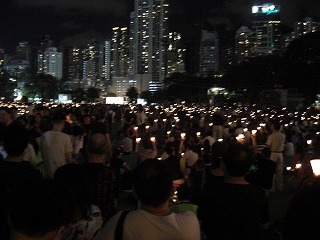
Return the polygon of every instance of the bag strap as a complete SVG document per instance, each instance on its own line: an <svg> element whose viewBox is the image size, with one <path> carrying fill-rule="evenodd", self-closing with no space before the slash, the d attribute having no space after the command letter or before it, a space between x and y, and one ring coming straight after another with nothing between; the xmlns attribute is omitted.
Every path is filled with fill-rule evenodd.
<svg viewBox="0 0 320 240"><path fill-rule="evenodd" d="M126 210L122 212L118 220L115 230L115 234L114 239L117 240L123 240L123 228L124 222L126 217L129 212L129 210Z"/></svg>

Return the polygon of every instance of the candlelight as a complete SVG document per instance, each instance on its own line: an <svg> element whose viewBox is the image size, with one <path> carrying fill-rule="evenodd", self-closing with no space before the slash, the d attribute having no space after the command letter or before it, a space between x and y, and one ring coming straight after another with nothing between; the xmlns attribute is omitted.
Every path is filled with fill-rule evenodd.
<svg viewBox="0 0 320 240"><path fill-rule="evenodd" d="M307 140L307 144L310 145L312 144L312 140Z"/></svg>
<svg viewBox="0 0 320 240"><path fill-rule="evenodd" d="M218 142L222 142L224 140L222 139L218 139Z"/></svg>
<svg viewBox="0 0 320 240"><path fill-rule="evenodd" d="M151 137L150 139L153 143L155 141L155 137Z"/></svg>
<svg viewBox="0 0 320 240"><path fill-rule="evenodd" d="M136 143L139 143L141 140L141 138L136 138Z"/></svg>
<svg viewBox="0 0 320 240"><path fill-rule="evenodd" d="M252 130L252 135L255 135L257 132L257 130Z"/></svg>
<svg viewBox="0 0 320 240"><path fill-rule="evenodd" d="M180 134L182 139L184 139L186 135L186 133L182 133Z"/></svg>
<svg viewBox="0 0 320 240"><path fill-rule="evenodd" d="M320 174L320 159L312 159L314 160L310 160L310 161L314 175L319 176Z"/></svg>
<svg viewBox="0 0 320 240"><path fill-rule="evenodd" d="M295 168L297 169L301 168L302 164L301 163L297 163Z"/></svg>

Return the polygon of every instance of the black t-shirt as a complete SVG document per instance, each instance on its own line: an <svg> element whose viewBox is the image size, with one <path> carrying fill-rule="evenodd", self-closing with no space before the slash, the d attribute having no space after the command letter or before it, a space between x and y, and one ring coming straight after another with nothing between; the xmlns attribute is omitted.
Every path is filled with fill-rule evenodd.
<svg viewBox="0 0 320 240"><path fill-rule="evenodd" d="M100 133L104 135L106 135L108 132L108 128L106 124L107 123L97 121L95 122L91 125L91 133L92 135L96 133Z"/></svg>
<svg viewBox="0 0 320 240"><path fill-rule="evenodd" d="M202 222L201 226L208 239L231 240L239 239L254 240L258 239L259 233L259 228L261 223L267 223L269 220L268 200L263 190L250 184L246 185L223 183L212 187L203 194L197 213L200 221Z"/></svg>
<svg viewBox="0 0 320 240"><path fill-rule="evenodd" d="M174 156L172 155L170 156L164 160L169 166L172 171L173 175L173 179L175 180L182 179L183 177L183 176L180 169L180 157L178 156Z"/></svg>
<svg viewBox="0 0 320 240"><path fill-rule="evenodd" d="M37 170L28 162L22 161L24 162L12 162L0 161L0 194L1 198L0 213L0 233L1 239L9 239L9 227L7 221L7 213L10 207L11 199L15 197L15 194L19 194L19 189L25 186L36 183L42 180L41 173Z"/></svg>

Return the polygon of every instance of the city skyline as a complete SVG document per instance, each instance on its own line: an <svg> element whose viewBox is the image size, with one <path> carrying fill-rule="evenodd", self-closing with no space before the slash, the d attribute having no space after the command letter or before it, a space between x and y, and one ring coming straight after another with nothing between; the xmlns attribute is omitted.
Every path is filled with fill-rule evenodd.
<svg viewBox="0 0 320 240"><path fill-rule="evenodd" d="M4 48L9 53L13 52L15 46L21 41L25 41L34 42L39 39L39 35L49 34L55 42L55 45L61 44L75 46L85 45L94 39L98 41L103 41L111 38L112 27L118 26L123 27L129 27L130 21L130 14L133 10L134 1L120 0L109 0L105 1L101 0L97 0L93 2L68 0L69 1L35 0L26 1L18 0L11 1L7 0L0 3L0 25L3 32L0 37L0 48ZM293 0L274 1L228 0L211 1L207 0L192 0L178 1L169 0L169 31L182 32L182 38L186 41L190 41L194 33L193 29L197 27L196 25L205 22L210 25L214 26L218 26L226 32L230 32L234 33L240 26L251 23L250 15L251 7L254 3L274 2L281 5L281 22L291 28L294 21L300 20L304 17L309 16L319 19L320 15L320 2L316 0L307 1ZM196 6L197 11L193 11Z"/></svg>

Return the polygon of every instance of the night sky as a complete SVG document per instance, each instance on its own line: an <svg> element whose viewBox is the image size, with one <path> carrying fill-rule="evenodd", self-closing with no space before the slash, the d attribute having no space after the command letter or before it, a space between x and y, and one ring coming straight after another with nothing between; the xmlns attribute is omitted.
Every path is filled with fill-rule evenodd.
<svg viewBox="0 0 320 240"><path fill-rule="evenodd" d="M44 34L50 35L53 40L55 45L62 43L68 45L80 46L92 41L94 39L98 41L110 38L111 28L115 26L129 26L129 13L133 10L134 0L0 0L0 47L5 49L8 52L12 52L19 41L25 40L34 43ZM182 33L185 41L190 41L193 37L194 29L197 29L201 22L210 27L215 26L217 30L231 36L242 25L250 25L250 14L252 4L260 1L252 0L169 0L170 10L169 21L170 31L177 31ZM292 27L293 22L301 19L306 16L311 16L320 19L320 0L284 0L270 1L266 0L261 2L269 2L280 3L282 23L288 27Z"/></svg>

